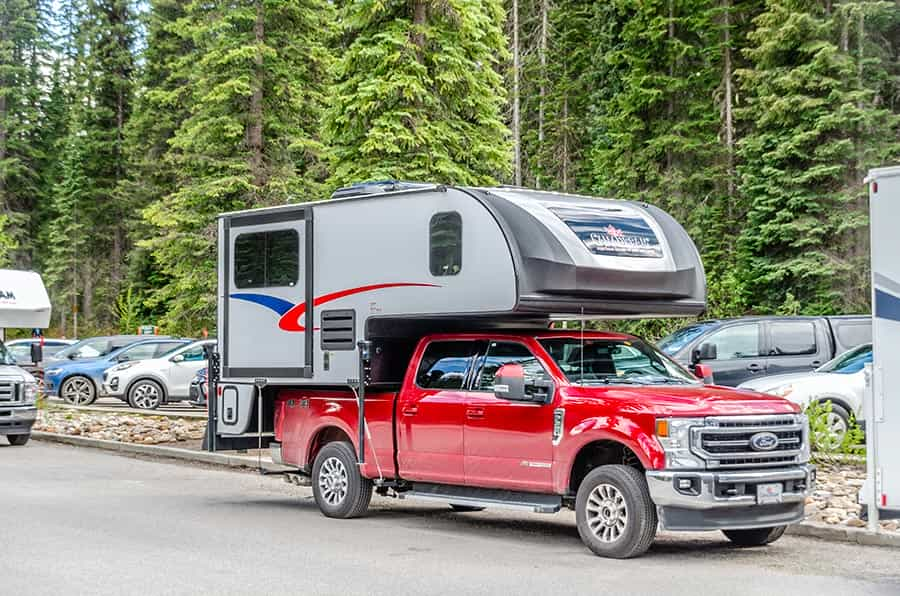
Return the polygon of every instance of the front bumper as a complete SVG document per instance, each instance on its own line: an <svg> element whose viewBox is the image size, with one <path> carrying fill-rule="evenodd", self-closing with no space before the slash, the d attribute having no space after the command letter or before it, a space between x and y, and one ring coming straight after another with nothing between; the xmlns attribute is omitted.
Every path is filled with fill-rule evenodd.
<svg viewBox="0 0 900 596"><path fill-rule="evenodd" d="M37 408L33 406L0 406L0 435L6 435L29 434L37 416Z"/></svg>
<svg viewBox="0 0 900 596"><path fill-rule="evenodd" d="M802 465L788 468L758 470L698 471L653 470L646 473L651 498L657 506L660 523L664 529L688 531L761 528L795 523L804 520L805 499L812 492L816 473L814 465ZM776 503L759 504L756 495L757 485L779 482L782 486L781 499Z"/></svg>

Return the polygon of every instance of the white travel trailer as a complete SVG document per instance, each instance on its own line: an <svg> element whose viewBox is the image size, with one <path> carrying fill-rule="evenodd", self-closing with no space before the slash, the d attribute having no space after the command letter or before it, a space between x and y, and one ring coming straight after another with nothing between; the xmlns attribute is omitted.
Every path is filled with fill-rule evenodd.
<svg viewBox="0 0 900 596"><path fill-rule="evenodd" d="M12 445L24 445L29 439L32 426L36 418L37 383L34 377L18 366L0 341L0 435L5 435ZM49 298L40 276L33 272L9 270L0 270L0 335L6 328L45 328L49 326L51 307ZM39 348L35 344L32 360L40 361Z"/></svg>
<svg viewBox="0 0 900 596"><path fill-rule="evenodd" d="M219 216L218 314L220 375L217 423L220 435L241 435L251 427L255 387L300 384L346 386L361 378L359 341L371 349L371 369L364 372L367 384L398 382L404 355L408 357L415 339L430 330L456 331L491 327L547 326L552 319L692 316L705 310L705 273L696 247L683 228L664 211L644 203L600 199L515 188L462 188L430 184L388 182L356 185L336 192L331 200L230 213Z"/></svg>
<svg viewBox="0 0 900 596"><path fill-rule="evenodd" d="M873 359L871 379L871 391L867 397L866 416L868 467L868 478L860 501L868 505L868 512L874 526L879 518L900 518L900 398L900 258L900 235L896 232L900 221L900 166L873 169L865 180L869 184L870 202L871 256L873 303Z"/></svg>

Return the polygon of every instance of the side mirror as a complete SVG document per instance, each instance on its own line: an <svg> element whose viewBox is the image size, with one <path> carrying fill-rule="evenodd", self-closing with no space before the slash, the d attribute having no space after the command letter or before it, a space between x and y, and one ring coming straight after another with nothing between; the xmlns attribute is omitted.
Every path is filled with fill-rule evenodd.
<svg viewBox="0 0 900 596"><path fill-rule="evenodd" d="M692 369L695 376L706 384L713 384L713 370L711 366L704 364L697 363L693 365Z"/></svg>
<svg viewBox="0 0 900 596"><path fill-rule="evenodd" d="M524 370L522 366L518 364L512 363L501 366L496 373L494 377L494 394L499 398L509 400L516 400L520 401L525 400L525 387Z"/></svg>
<svg viewBox="0 0 900 596"><path fill-rule="evenodd" d="M716 344L708 343L702 343L698 349L693 350L691 360L693 365L705 360L713 360L717 359L717 348Z"/></svg>
<svg viewBox="0 0 900 596"><path fill-rule="evenodd" d="M182 362L186 359L185 358L183 354L178 354L174 356L171 358L172 362Z"/></svg>
<svg viewBox="0 0 900 596"><path fill-rule="evenodd" d="M30 352L31 362L34 364L39 364L43 359L43 352L42 345L37 342L30 344Z"/></svg>
<svg viewBox="0 0 900 596"><path fill-rule="evenodd" d="M126 355L121 355L117 357L116 356L116 361L121 363L122 362L126 362L130 360L130 358Z"/></svg>
<svg viewBox="0 0 900 596"><path fill-rule="evenodd" d="M69 353L67 356L68 359L73 360L77 357L77 353L73 352L74 353Z"/></svg>

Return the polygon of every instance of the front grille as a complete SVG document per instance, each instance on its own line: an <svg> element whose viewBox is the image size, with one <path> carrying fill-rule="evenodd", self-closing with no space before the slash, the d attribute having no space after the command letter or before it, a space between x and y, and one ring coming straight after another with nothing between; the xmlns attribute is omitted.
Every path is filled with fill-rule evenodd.
<svg viewBox="0 0 900 596"><path fill-rule="evenodd" d="M801 419L793 415L781 415L779 416L757 416L711 417L706 419L704 426L692 429L692 451L707 462L709 468L731 468L784 466L799 463L807 439ZM777 438L777 446L768 450L754 448L752 438L761 433L770 434Z"/></svg>
<svg viewBox="0 0 900 596"><path fill-rule="evenodd" d="M0 380L0 404L4 404L19 403L22 399L21 385L13 381L5 380Z"/></svg>

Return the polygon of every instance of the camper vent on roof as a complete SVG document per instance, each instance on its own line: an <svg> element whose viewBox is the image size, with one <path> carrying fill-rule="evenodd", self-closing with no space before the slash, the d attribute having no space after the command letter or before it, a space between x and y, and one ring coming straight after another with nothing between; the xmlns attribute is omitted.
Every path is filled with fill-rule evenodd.
<svg viewBox="0 0 900 596"><path fill-rule="evenodd" d="M342 309L323 311L321 317L321 349L326 350L355 350L355 309Z"/></svg>

